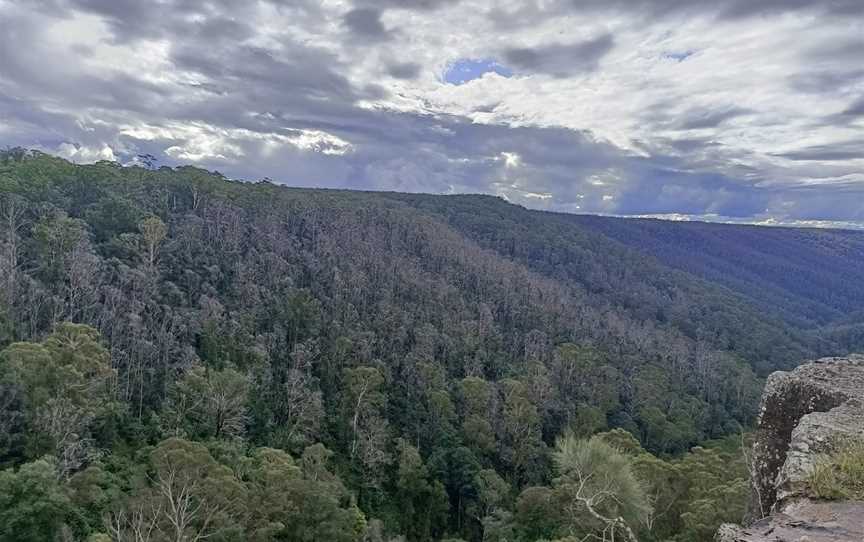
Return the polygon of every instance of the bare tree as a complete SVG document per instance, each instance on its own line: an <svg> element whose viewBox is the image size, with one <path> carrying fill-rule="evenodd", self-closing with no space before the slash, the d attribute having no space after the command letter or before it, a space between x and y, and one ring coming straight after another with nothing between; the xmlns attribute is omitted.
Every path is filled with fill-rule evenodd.
<svg viewBox="0 0 864 542"><path fill-rule="evenodd" d="M151 499L143 498L128 504L124 507L110 513L104 518L103 522L112 542L149 542L155 539L159 519L162 514L161 504Z"/></svg>
<svg viewBox="0 0 864 542"><path fill-rule="evenodd" d="M0 254L0 272L4 280L3 300L8 304L15 300L19 282L18 273L20 265L19 256L21 241L20 233L26 225L25 219L27 207L26 200L10 195L0 198L0 228L2 228L2 254Z"/></svg>
<svg viewBox="0 0 864 542"><path fill-rule="evenodd" d="M142 235L145 244L147 261L149 267L153 267L156 261L157 251L159 247L167 236L167 227L162 220L157 217L153 216L142 221L139 225L139 229Z"/></svg>

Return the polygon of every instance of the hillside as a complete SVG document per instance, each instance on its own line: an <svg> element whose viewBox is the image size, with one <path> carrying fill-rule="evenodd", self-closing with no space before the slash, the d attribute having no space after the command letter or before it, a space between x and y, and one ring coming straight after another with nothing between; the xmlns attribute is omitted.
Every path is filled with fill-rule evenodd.
<svg viewBox="0 0 864 542"><path fill-rule="evenodd" d="M677 223L645 219L624 220L597 216L570 216L571 221L653 256L665 264L727 287L741 294L764 310L778 314L796 327L809 328L847 322L852 314L861 319L861 308L864 304L864 291L861 287L862 272L860 266L864 253L864 232L812 229L797 229L686 222Z"/></svg>
<svg viewBox="0 0 864 542"><path fill-rule="evenodd" d="M519 505L531 490L553 481L551 449L557 437L568 432L583 436L620 427L637 437L639 446L681 468L703 460L719 473L732 455L679 457L697 443L736 434L754 420L763 376L817 354L843 353L855 346L864 286L858 270L864 262L864 236L855 233L600 219L531 211L489 196L440 196L283 188L268 182L242 183L194 167L147 169L104 162L82 167L39 153L6 152L0 159L0 323L0 383L10 399L0 405L0 463L12 467L53 453L64 476L75 475L105 453L135 464L134 451L189 446L161 439L171 436L205 443L218 461L241 473L241 456L257 446L281 450L304 462L324 461L336 481L332 513L351 523L355 509L366 519L380 518L385 532L407 534L412 541L452 533L477 541L493 519L518 531L535 528ZM34 355L74 365L79 346L105 345L103 374L110 375L111 396L68 422L77 429L61 438L34 408L51 378L21 376ZM399 519L405 461L418 466L416 517ZM506 488L494 506L484 500L476 477L484 472ZM668 506L683 509L697 497L683 489ZM656 532L669 537L690 527L670 520ZM739 487L730 467L712 487ZM119 459L100 466L125 480Z"/></svg>
<svg viewBox="0 0 864 542"><path fill-rule="evenodd" d="M499 199L483 196L432 196L400 195L393 197L438 216L476 242L559 281L576 285L640 319L669 323L690 338L704 341L719 349L732 351L755 364L761 373L796 364L808 351L823 349L828 352L851 347L823 337L834 330L826 326L862 321L858 301L864 293L859 263L864 259L864 233L653 221L538 212L511 205ZM724 245L710 236L693 234L701 229L719 229ZM843 295L838 295L829 288L834 281L842 282ZM794 266L777 256L796 259ZM785 285L794 292L777 291ZM806 303L794 296L806 296Z"/></svg>

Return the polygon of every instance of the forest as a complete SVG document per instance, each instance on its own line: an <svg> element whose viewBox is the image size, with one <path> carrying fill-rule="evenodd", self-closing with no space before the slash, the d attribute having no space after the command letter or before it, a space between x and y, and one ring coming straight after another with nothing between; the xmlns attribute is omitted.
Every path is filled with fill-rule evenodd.
<svg viewBox="0 0 864 542"><path fill-rule="evenodd" d="M696 542L710 540L720 522L740 520L749 497L747 440L766 375L820 355L839 354L864 347L864 234L842 231L676 223L567 215L528 210L491 196L445 196L288 188L269 181L243 182L190 166L160 167L145 157L137 167L108 162L78 165L35 151L13 148L0 152L0 541L419 541L514 542L616 540Z"/></svg>

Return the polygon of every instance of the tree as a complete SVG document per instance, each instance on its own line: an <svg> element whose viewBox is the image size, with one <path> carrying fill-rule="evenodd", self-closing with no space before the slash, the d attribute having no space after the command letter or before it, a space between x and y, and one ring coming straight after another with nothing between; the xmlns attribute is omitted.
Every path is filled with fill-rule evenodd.
<svg viewBox="0 0 864 542"><path fill-rule="evenodd" d="M510 485L493 469L483 469L475 475L474 483L481 506L481 518L490 514L496 509L505 505L510 493L511 489Z"/></svg>
<svg viewBox="0 0 864 542"><path fill-rule="evenodd" d="M513 520L515 526L514 531L519 534L519 539L534 541L554 538L559 531L564 520L564 506L557 501L555 492L551 488L540 486L533 486L524 489L520 494L515 504Z"/></svg>
<svg viewBox="0 0 864 542"><path fill-rule="evenodd" d="M214 370L195 366L170 388L164 416L166 424L174 435L185 435L200 439L213 438L234 438L242 436L246 430L247 412L248 378L233 369Z"/></svg>
<svg viewBox="0 0 864 542"><path fill-rule="evenodd" d="M267 424L271 428L270 441L275 446L295 451L315 441L319 434L321 423L324 417L323 394L316 386L317 382L313 375L313 356L302 343L295 346L291 354L291 365L285 370L269 371L265 373L259 386L267 395L268 417Z"/></svg>
<svg viewBox="0 0 864 542"><path fill-rule="evenodd" d="M0 289L0 299L5 305L10 305L15 301L16 295L20 287L19 280L19 275L21 264L22 235L26 222L27 201L15 194L7 194L0 198L0 274L3 278L3 283Z"/></svg>
<svg viewBox="0 0 864 542"><path fill-rule="evenodd" d="M65 323L57 326L54 332L41 343L14 343L4 350L0 358L12 383L22 389L26 424L31 429L27 445L29 457L34 458L47 453L56 454L61 474L66 475L83 465L94 452L93 432L101 420L117 411L114 389L114 372L111 368L108 352L99 341L98 331L85 325Z"/></svg>
<svg viewBox="0 0 864 542"><path fill-rule="evenodd" d="M121 484L126 476L121 476L103 463L97 462L80 471L76 472L67 482L66 487L75 511L75 530L80 533L92 532L96 533L105 531L105 519L115 505L123 499Z"/></svg>
<svg viewBox="0 0 864 542"><path fill-rule="evenodd" d="M701 540L715 532L719 524L726 522L740 522L744 515L749 496L748 470L741 452L742 443L733 437L729 437L710 448L697 446L676 465L681 477L686 481L686 490L680 504L681 510L680 516L683 524L679 529L681 541L694 542Z"/></svg>
<svg viewBox="0 0 864 542"><path fill-rule="evenodd" d="M229 468L216 462L203 445L176 438L170 438L160 443L150 454L150 460L153 471L149 496L156 516L155 527L165 539L175 542L195 542L229 534L241 528L236 521L245 514L247 499L246 489Z"/></svg>
<svg viewBox="0 0 864 542"><path fill-rule="evenodd" d="M56 477L57 466L52 458L47 457L22 465L17 471L11 469L0 471L0 540L11 542L39 542L55 540L71 511L69 496Z"/></svg>
<svg viewBox="0 0 864 542"><path fill-rule="evenodd" d="M63 211L43 216L33 227L32 236L37 248L40 261L40 270L47 279L62 283L65 271L69 264L71 255L76 247L88 238L87 223L79 219L71 218Z"/></svg>
<svg viewBox="0 0 864 542"><path fill-rule="evenodd" d="M387 399L384 389L384 378L378 369L373 367L358 367L353 369L346 369L344 379L343 408L347 418L350 442L349 453L352 460L362 465L361 471L365 486L379 490L381 470L392 459L387 450L389 439L389 430L388 423L383 411Z"/></svg>
<svg viewBox="0 0 864 542"><path fill-rule="evenodd" d="M434 534L440 534L441 527L445 523L448 509L447 495L444 487L439 481L430 479L428 470L417 449L402 439L397 439L396 445L398 457L395 485L396 489L396 498L401 510L400 519L402 530L410 540L422 541L432 539Z"/></svg>
<svg viewBox="0 0 864 542"><path fill-rule="evenodd" d="M579 440L573 437L565 437L558 440L553 456L559 476L555 481L556 492L562 496L566 521L565 528L571 535L583 531L602 541L614 541L619 534L633 542L637 540L635 532L651 513L651 506L643 484L635 477L629 458L596 436L587 440Z"/></svg>
<svg viewBox="0 0 864 542"><path fill-rule="evenodd" d="M362 538L366 523L364 516L340 481L325 469L320 461L328 452L322 448L310 451L310 457L304 457L304 467L314 462L315 468L305 471L296 465L292 457L286 452L270 448L259 448L253 454L248 484L250 502L249 539L254 541L307 542L322 540L337 542L359 542Z"/></svg>
<svg viewBox="0 0 864 542"><path fill-rule="evenodd" d="M602 353L595 349L565 342L557 347L553 356L552 369L553 379L557 386L561 400L570 405L586 404L607 413L615 409L619 403L619 392L618 388L621 378L616 369L607 363ZM567 416L573 416L572 410Z"/></svg>
<svg viewBox="0 0 864 542"><path fill-rule="evenodd" d="M25 416L23 400L23 394L19 386L9 381L8 376L3 374L3 366L0 362L0 466L23 455L23 447L25 443L26 433Z"/></svg>
<svg viewBox="0 0 864 542"><path fill-rule="evenodd" d="M477 503L473 506L472 515L482 524L483 532L483 540L498 541L504 542L513 534L512 517L506 506L510 498L511 486L493 469L482 469L474 476L474 486L477 497Z"/></svg>
<svg viewBox="0 0 864 542"><path fill-rule="evenodd" d="M159 217L151 216L139 223L139 230L145 245L145 254L148 267L153 268L155 264L159 247L167 236L167 227Z"/></svg>
<svg viewBox="0 0 864 542"><path fill-rule="evenodd" d="M686 478L678 461L665 461L652 455L643 449L639 442L632 434L619 428L597 434L596 438L601 439L621 453L629 457L635 474L643 482L651 504L651 510L640 529L646 536L656 540L668 540L681 530L681 508L686 502L687 489L690 482Z"/></svg>
<svg viewBox="0 0 864 542"><path fill-rule="evenodd" d="M459 387L461 403L462 425L462 435L464 440L472 449L481 454L493 454L496 448L496 437L495 432L489 420L492 418L492 410L494 389L490 383L478 377L467 377L459 382Z"/></svg>
<svg viewBox="0 0 864 542"><path fill-rule="evenodd" d="M477 473L481 470L481 466L475 454L468 447L460 446L458 447L441 449L429 459L429 466L435 477L443 482L451 501L451 511L455 512L454 525L457 531L461 531L467 525L477 519L467 512L476 497L476 490L474 484Z"/></svg>
<svg viewBox="0 0 864 542"><path fill-rule="evenodd" d="M503 433L501 457L509 463L517 481L523 482L538 481L540 476L545 454L545 446L541 439L541 431L540 420L537 409L530 399L525 385L519 381L508 379L500 383L503 397L502 401Z"/></svg>

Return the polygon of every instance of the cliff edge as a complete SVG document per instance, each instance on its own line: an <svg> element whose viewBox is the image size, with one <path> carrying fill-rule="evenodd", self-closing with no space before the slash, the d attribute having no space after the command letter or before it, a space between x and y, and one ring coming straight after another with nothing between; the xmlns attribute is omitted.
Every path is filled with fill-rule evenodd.
<svg viewBox="0 0 864 542"><path fill-rule="evenodd" d="M826 455L836 452L838 446L845 442L864 440L864 354L838 358L824 358L801 366L790 372L778 372L771 375L766 384L752 453L751 470L753 493L749 509L751 524L746 527L723 525L717 535L716 542L819 542L864 541L864 501L827 501L814 498L809 481L814 468Z"/></svg>

